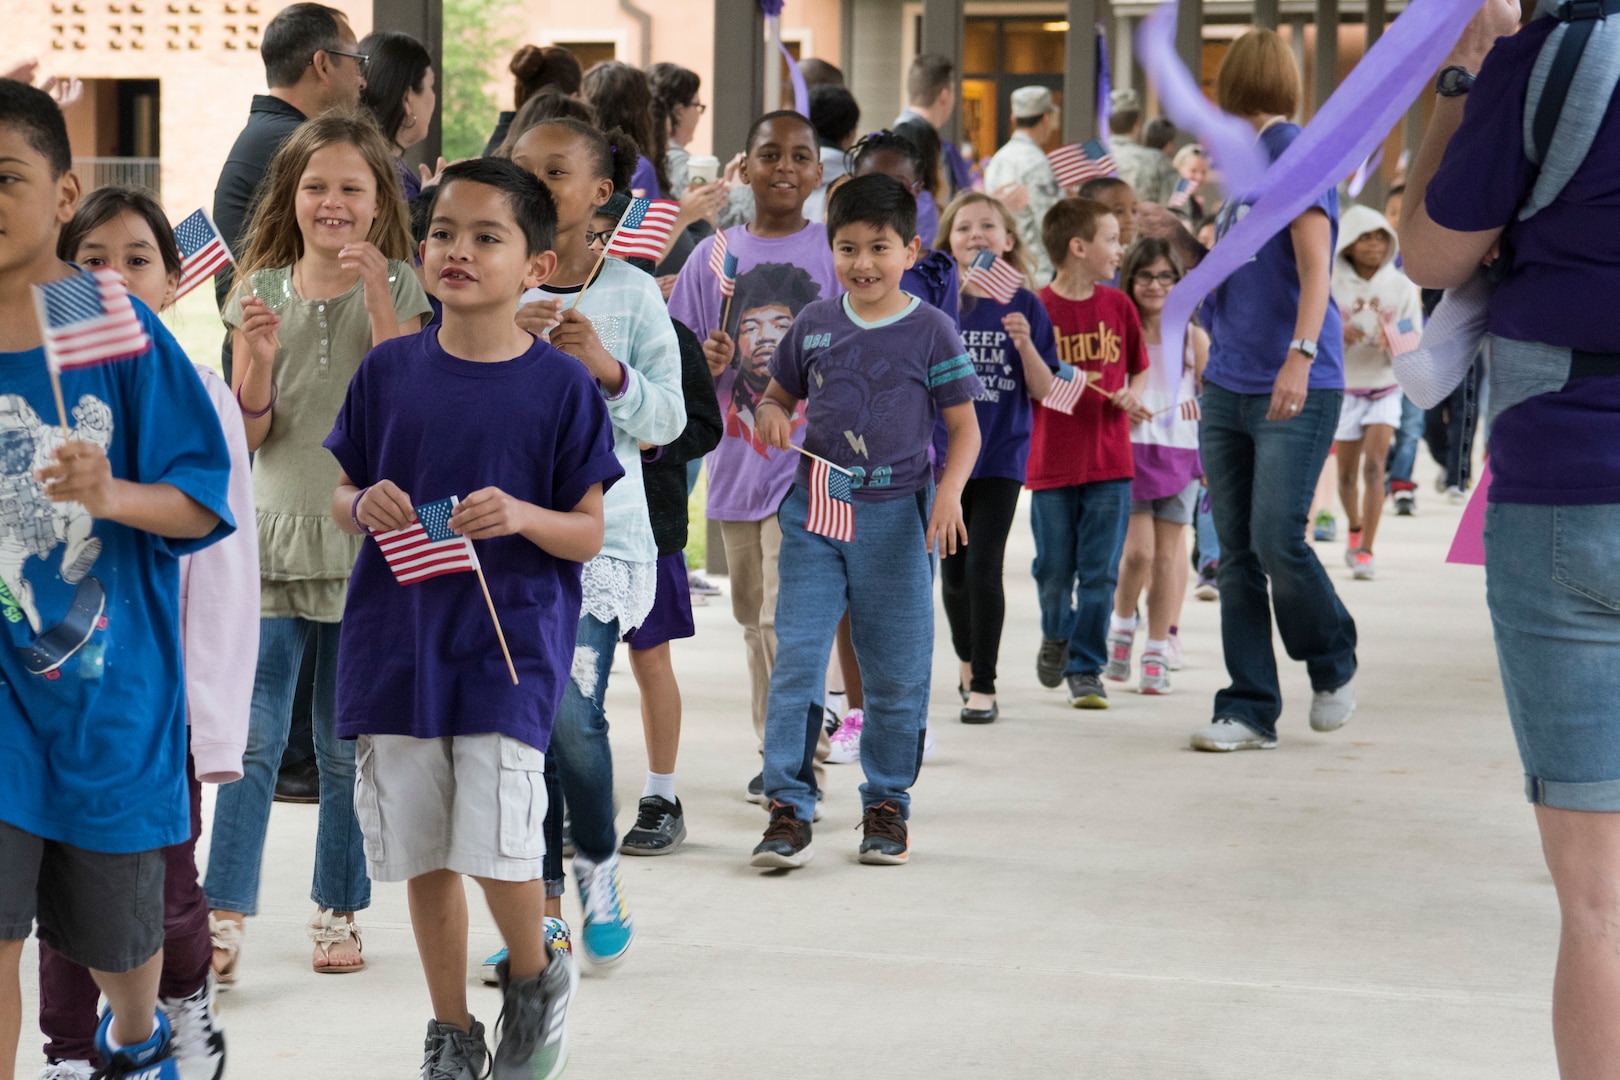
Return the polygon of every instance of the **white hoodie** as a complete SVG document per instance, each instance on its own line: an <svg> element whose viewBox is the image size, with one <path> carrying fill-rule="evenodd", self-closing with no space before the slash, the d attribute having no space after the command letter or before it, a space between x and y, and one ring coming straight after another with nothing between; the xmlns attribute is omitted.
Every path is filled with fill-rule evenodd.
<svg viewBox="0 0 1620 1080"><path fill-rule="evenodd" d="M1383 215L1369 207L1355 204L1341 215L1331 283L1332 293L1342 315L1345 328L1356 327L1364 336L1354 344L1344 346L1344 370L1346 391L1383 389L1397 385L1391 355L1382 324L1382 314L1393 311L1395 321L1410 319L1415 329L1423 326L1420 289L1394 264L1399 250L1395 230ZM1364 234L1385 230L1392 239L1383 264L1370 279L1363 279L1353 266L1347 250Z"/></svg>

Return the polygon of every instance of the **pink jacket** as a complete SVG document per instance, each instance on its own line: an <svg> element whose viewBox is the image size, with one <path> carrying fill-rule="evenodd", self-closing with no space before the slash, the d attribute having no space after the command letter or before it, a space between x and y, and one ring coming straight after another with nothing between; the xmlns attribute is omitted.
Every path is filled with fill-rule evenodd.
<svg viewBox="0 0 1620 1080"><path fill-rule="evenodd" d="M180 560L180 620L191 747L198 781L226 784L241 778L259 644L260 584L256 520L249 454L239 408L227 384L212 370L196 367L219 416L231 458L228 504L238 527L229 537Z"/></svg>

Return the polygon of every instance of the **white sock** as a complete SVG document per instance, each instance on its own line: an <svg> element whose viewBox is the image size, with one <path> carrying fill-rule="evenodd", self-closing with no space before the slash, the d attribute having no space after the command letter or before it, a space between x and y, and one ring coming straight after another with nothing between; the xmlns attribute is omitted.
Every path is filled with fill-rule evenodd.
<svg viewBox="0 0 1620 1080"><path fill-rule="evenodd" d="M1116 614L1110 614L1110 634L1119 634L1134 635L1138 625L1138 617L1134 614L1128 617L1121 617Z"/></svg>
<svg viewBox="0 0 1620 1080"><path fill-rule="evenodd" d="M1154 653L1167 654L1168 650L1168 639L1160 640L1148 639L1146 642L1145 653L1150 654Z"/></svg>
<svg viewBox="0 0 1620 1080"><path fill-rule="evenodd" d="M643 797L656 795L673 804L676 800L675 773L664 774L648 771Z"/></svg>

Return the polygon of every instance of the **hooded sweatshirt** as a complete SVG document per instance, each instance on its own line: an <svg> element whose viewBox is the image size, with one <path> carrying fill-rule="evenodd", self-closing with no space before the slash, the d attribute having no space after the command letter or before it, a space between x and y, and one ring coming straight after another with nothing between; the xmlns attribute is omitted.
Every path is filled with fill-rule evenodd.
<svg viewBox="0 0 1620 1080"><path fill-rule="evenodd" d="M1344 372L1346 392L1382 390L1396 386L1391 350L1383 326L1385 315L1392 313L1394 323L1409 319L1414 327L1422 328L1421 292L1396 265L1398 242L1394 228L1382 214L1367 206L1353 205L1342 214L1332 274L1332 294L1342 314L1346 330L1356 326L1364 336L1344 349ZM1362 236L1382 229L1391 237L1384 261L1370 279L1363 279L1351 262L1349 249Z"/></svg>

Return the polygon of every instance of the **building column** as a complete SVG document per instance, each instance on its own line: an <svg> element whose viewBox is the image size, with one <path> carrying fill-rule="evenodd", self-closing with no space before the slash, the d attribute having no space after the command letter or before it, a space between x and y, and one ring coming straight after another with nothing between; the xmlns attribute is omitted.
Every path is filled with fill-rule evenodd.
<svg viewBox="0 0 1620 1080"><path fill-rule="evenodd" d="M1365 32L1366 36L1365 47L1369 51L1382 35L1387 21L1386 0L1365 0Z"/></svg>
<svg viewBox="0 0 1620 1080"><path fill-rule="evenodd" d="M1279 27L1279 0L1255 0L1254 11L1254 26L1275 30Z"/></svg>
<svg viewBox="0 0 1620 1080"><path fill-rule="evenodd" d="M1198 85L1203 84L1203 48L1202 31L1204 20L1204 0L1180 0L1178 7L1178 18L1176 30L1176 51Z"/></svg>
<svg viewBox="0 0 1620 1080"><path fill-rule="evenodd" d="M417 39L428 50L434 71L442 76L443 68L442 34L443 18L443 0L372 0L372 26L374 30L404 32ZM405 154L410 164L434 164L441 153L442 141L440 110L436 107L425 139Z"/></svg>
<svg viewBox="0 0 1620 1080"><path fill-rule="evenodd" d="M959 102L963 57L964 15L964 0L923 0L921 52L942 55L952 62L956 93ZM942 139L957 143L961 142L960 108L954 110L939 132Z"/></svg>
<svg viewBox="0 0 1620 1080"><path fill-rule="evenodd" d="M1314 56L1314 68L1312 113L1320 109L1333 92L1337 84L1339 6L1338 0L1315 0L1315 15L1316 37Z"/></svg>
<svg viewBox="0 0 1620 1080"><path fill-rule="evenodd" d="M1066 13L1069 28L1065 36L1065 64L1061 124L1064 143L1073 143L1095 138L1098 114L1095 28L1098 20L1099 0L1067 0Z"/></svg>
<svg viewBox="0 0 1620 1080"><path fill-rule="evenodd" d="M1305 43L1308 21L1304 15L1294 15L1289 18L1290 38L1290 46L1302 78L1306 67L1306 56ZM1303 122L1308 114L1307 102L1301 99L1296 116L1292 118L1297 122Z"/></svg>
<svg viewBox="0 0 1620 1080"><path fill-rule="evenodd" d="M715 64L710 99L710 114L714 154L724 161L743 149L748 130L756 118L763 113L765 52L763 13L756 0L714 0L714 57L726 57L728 62Z"/></svg>

